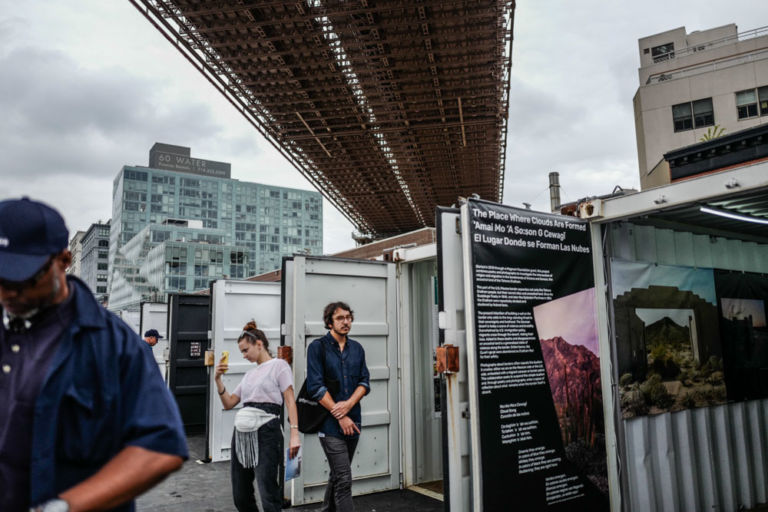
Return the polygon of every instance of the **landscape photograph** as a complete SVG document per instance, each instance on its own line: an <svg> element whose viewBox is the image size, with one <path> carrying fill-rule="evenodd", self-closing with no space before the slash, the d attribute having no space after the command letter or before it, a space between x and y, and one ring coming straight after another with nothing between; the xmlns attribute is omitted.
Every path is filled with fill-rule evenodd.
<svg viewBox="0 0 768 512"><path fill-rule="evenodd" d="M611 267L611 278L614 315L613 334L615 340L621 411L624 418L658 414L721 404L727 401L723 365L723 352L720 337L714 274L713 269L613 260Z"/></svg>
<svg viewBox="0 0 768 512"><path fill-rule="evenodd" d="M620 379L622 413L625 418L720 404L727 401L722 359L714 355L705 356L700 349L699 336L694 310L681 308L638 308L633 312L642 323L642 337L644 341L647 373L638 380L629 373L623 374Z"/></svg>
<svg viewBox="0 0 768 512"><path fill-rule="evenodd" d="M540 341L541 349L567 459L587 477L603 494L607 493L604 428L598 335L596 325L594 287L534 307L534 318Z"/></svg>

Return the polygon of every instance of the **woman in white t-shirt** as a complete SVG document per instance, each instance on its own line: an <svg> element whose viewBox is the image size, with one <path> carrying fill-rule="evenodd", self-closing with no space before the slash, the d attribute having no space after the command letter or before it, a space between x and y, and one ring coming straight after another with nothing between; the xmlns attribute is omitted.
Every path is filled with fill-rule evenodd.
<svg viewBox="0 0 768 512"><path fill-rule="evenodd" d="M293 374L286 360L272 358L268 350L269 342L263 333L252 320L244 328L238 340L238 348L246 360L257 363L256 367L248 371L233 392L228 393L222 381L222 375L228 370L228 364L220 362L215 369L215 381L221 401L225 409L231 409L242 401L244 406L236 415L231 454L231 477L234 503L239 512L274 512L282 509L282 497L280 492L278 472L283 450L283 438L279 416L285 403L291 428L289 458L295 457L300 446L296 405L293 388Z"/></svg>

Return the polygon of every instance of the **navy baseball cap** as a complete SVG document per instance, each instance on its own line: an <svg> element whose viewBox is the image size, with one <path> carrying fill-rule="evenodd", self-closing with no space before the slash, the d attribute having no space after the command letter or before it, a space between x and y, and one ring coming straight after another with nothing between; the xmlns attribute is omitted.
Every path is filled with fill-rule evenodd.
<svg viewBox="0 0 768 512"><path fill-rule="evenodd" d="M60 252L68 247L68 231L61 215L55 210L46 204L24 197L20 199L11 199L0 201L0 279L17 282L24 281L35 275L52 255Z"/></svg>
<svg viewBox="0 0 768 512"><path fill-rule="evenodd" d="M150 337L154 337L158 339L162 339L163 338L156 329L148 329L144 334L144 338Z"/></svg>

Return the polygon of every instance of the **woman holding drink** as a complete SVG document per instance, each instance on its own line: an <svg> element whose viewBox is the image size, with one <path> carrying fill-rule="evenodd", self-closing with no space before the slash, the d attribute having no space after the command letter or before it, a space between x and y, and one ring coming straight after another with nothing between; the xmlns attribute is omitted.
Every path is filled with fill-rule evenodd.
<svg viewBox="0 0 768 512"><path fill-rule="evenodd" d="M247 361L257 363L256 367L248 371L235 389L228 393L222 381L222 376L228 369L227 353L215 368L215 383L224 409L231 409L242 401L244 406L236 415L231 454L231 476L234 502L238 512L269 512L280 511L282 504L278 475L283 449L283 436L279 417L285 402L291 429L289 458L295 457L300 447L297 412L293 388L293 377L291 369L286 361L272 357L268 351L269 343L264 333L251 321L244 328L238 339L238 348Z"/></svg>

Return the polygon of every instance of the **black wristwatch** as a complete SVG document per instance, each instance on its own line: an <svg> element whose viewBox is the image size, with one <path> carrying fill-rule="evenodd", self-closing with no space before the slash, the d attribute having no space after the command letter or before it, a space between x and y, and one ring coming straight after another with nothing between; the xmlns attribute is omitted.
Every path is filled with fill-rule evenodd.
<svg viewBox="0 0 768 512"><path fill-rule="evenodd" d="M34 508L30 509L30 512L69 512L70 510L69 504L65 501L59 498L55 498L44 503Z"/></svg>

